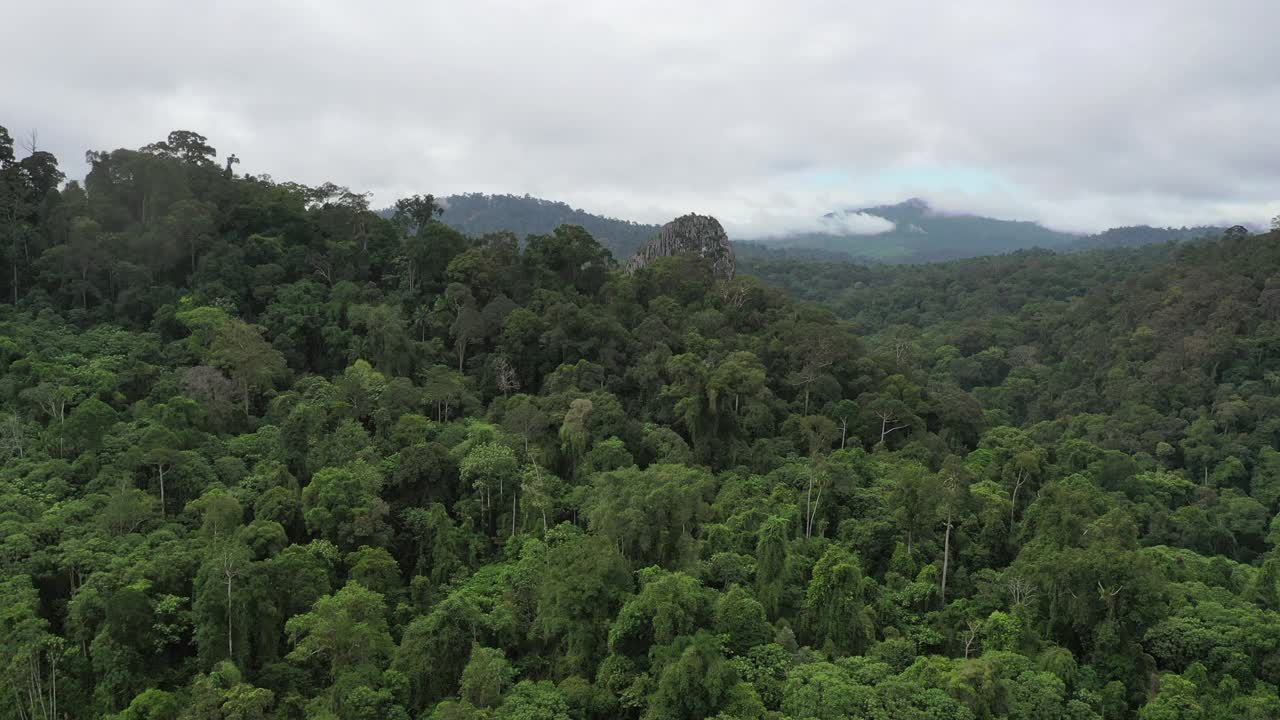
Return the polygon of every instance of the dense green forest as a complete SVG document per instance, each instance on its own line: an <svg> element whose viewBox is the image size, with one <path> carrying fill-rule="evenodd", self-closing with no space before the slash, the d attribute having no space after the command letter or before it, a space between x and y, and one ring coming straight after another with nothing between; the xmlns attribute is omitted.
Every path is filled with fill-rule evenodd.
<svg viewBox="0 0 1280 720"><path fill-rule="evenodd" d="M1145 225L1111 228L1102 232L1082 237L1065 248L1069 250L1130 247L1216 237L1221 236L1229 228L1212 226L1200 226L1176 228L1158 228Z"/></svg>
<svg viewBox="0 0 1280 720"><path fill-rule="evenodd" d="M431 195L404 198L383 218L362 194L330 183L315 188L237 173L199 134L180 131L141 149L89 153L85 179L68 182L47 152L16 158L8 133L0 130L0 456L0 718L576 720L631 718L1146 720L1280 717L1280 451L1280 237L1233 230L1220 240L1060 255L1038 251L928 266L884 268L762 260L742 263L747 274L718 284L695 258L666 258L628 277L592 235L574 225L523 238L502 231L473 238L443 224Z"/></svg>

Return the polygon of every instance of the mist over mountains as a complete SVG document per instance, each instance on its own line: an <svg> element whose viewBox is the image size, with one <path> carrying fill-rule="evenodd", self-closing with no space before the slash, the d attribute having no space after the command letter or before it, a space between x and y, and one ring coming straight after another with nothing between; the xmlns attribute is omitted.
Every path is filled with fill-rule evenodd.
<svg viewBox="0 0 1280 720"><path fill-rule="evenodd" d="M815 221L816 226L830 226L831 231L795 233L744 241L730 233L741 253L781 255L803 259L854 259L867 262L900 263L929 262L1005 253L1033 247L1063 251L1111 247L1128 247L1222 234L1224 228L1207 226L1168 228L1141 226L1114 228L1095 234L1076 234L1049 229L1036 222L998 219L973 214L940 212L923 199L912 198L898 204L834 211ZM449 196L442 201L446 208L441 221L471 236L508 230L522 238L531 234L547 234L560 224L582 225L618 258L627 258L658 232L659 226L594 214L561 202L527 196L470 193ZM892 229L870 234L844 232L847 218L879 217L892 223Z"/></svg>

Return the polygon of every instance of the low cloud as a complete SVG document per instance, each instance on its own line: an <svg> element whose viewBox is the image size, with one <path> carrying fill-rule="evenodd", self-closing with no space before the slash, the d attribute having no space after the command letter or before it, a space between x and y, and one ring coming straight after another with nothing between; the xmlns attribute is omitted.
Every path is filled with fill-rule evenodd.
<svg viewBox="0 0 1280 720"><path fill-rule="evenodd" d="M838 212L826 214L815 208L802 210L763 210L756 213L744 222L732 220L723 221L730 236L735 239L750 240L779 239L797 235L818 233L842 236L869 235L890 231L896 227L893 222L880 217L860 212Z"/></svg>
<svg viewBox="0 0 1280 720"><path fill-rule="evenodd" d="M859 235L874 234L893 230L895 226L891 221L881 217L861 212L841 212L828 216L824 216L820 223L824 232L840 235Z"/></svg>

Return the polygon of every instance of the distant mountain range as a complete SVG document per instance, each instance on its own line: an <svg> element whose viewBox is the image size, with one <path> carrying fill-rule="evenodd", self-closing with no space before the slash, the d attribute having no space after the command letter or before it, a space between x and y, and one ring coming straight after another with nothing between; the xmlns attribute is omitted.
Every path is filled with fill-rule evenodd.
<svg viewBox="0 0 1280 720"><path fill-rule="evenodd" d="M511 231L522 239L531 234L547 234L560 225L571 224L582 226L621 260L630 256L659 231L659 226L640 223L592 214L560 202L526 196L471 194L451 195L444 199L445 210L441 218L443 222L469 235L481 235L492 232Z"/></svg>
<svg viewBox="0 0 1280 720"><path fill-rule="evenodd" d="M883 262L909 262L952 259L981 255L1001 254L1026 247L1059 248L1077 241L1081 236L1051 230L1033 222L1001 220L974 215L946 214L933 210L925 200L914 198L898 204L846 210L848 214L858 213L881 217L894 223L894 229L879 233L862 235L811 233L775 239L770 243L788 247L818 248ZM828 219L838 218L838 213L830 213Z"/></svg>
<svg viewBox="0 0 1280 720"><path fill-rule="evenodd" d="M1116 228L1090 235L1061 232L1047 228L1035 222L1003 220L976 215L939 212L917 197L898 204L847 210L849 214L859 213L883 218L894 223L894 229L876 234L859 235L812 233L779 238L767 243L776 247L799 249L818 249L868 260L893 263L927 262L1006 253L1033 247L1063 251L1108 247L1131 246L1182 240L1209 235L1221 235L1224 227L1162 228L1143 226ZM834 220L839 215L832 213L826 216Z"/></svg>
<svg viewBox="0 0 1280 720"><path fill-rule="evenodd" d="M902 203L842 211L849 214L862 213L883 218L895 224L893 230L867 235L805 233L753 242L735 242L739 254L781 256L803 259L852 259L868 262L917 263L1005 253L1031 247L1068 251L1107 247L1123 247L1184 240L1223 233L1221 227L1161 228L1142 226L1115 228L1089 236L1052 230L1034 222L1004 220L968 214L938 212L925 201L914 197ZM619 259L627 258L659 231L657 226L597 215L559 202L527 196L471 194L444 197L446 208L441 221L471 236L506 230L522 238L530 234L546 234L561 224L581 224ZM840 213L830 213L828 219L838 219Z"/></svg>

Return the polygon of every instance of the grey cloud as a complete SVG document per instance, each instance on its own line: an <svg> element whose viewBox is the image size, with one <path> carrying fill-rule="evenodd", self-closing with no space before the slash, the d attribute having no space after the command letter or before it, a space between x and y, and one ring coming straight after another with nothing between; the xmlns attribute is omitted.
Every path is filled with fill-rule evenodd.
<svg viewBox="0 0 1280 720"><path fill-rule="evenodd" d="M1272 129L1280 111L1280 46L1272 41L1280 6L1260 0L1043 3L999 1L957 4L736 1L618 3L566 1L318 3L236 0L204 4L146 0L108 4L49 0L10 6L0 27L0 47L24 61L7 76L0 120L18 134L34 126L73 176L82 173L84 150L143 145L176 128L198 129L223 153L236 152L244 170L311 183L331 180L374 192L378 203L412 192L528 192L617 216L660 222L685 211L710 212L748 236L817 223L825 211L924 196L937 207L1037 220L1065 229L1092 230L1119 223L1261 222L1280 211L1280 139ZM974 167L1002 180L997 188L885 184L885 172ZM827 171L848 178L837 185L815 187L805 178Z"/></svg>

